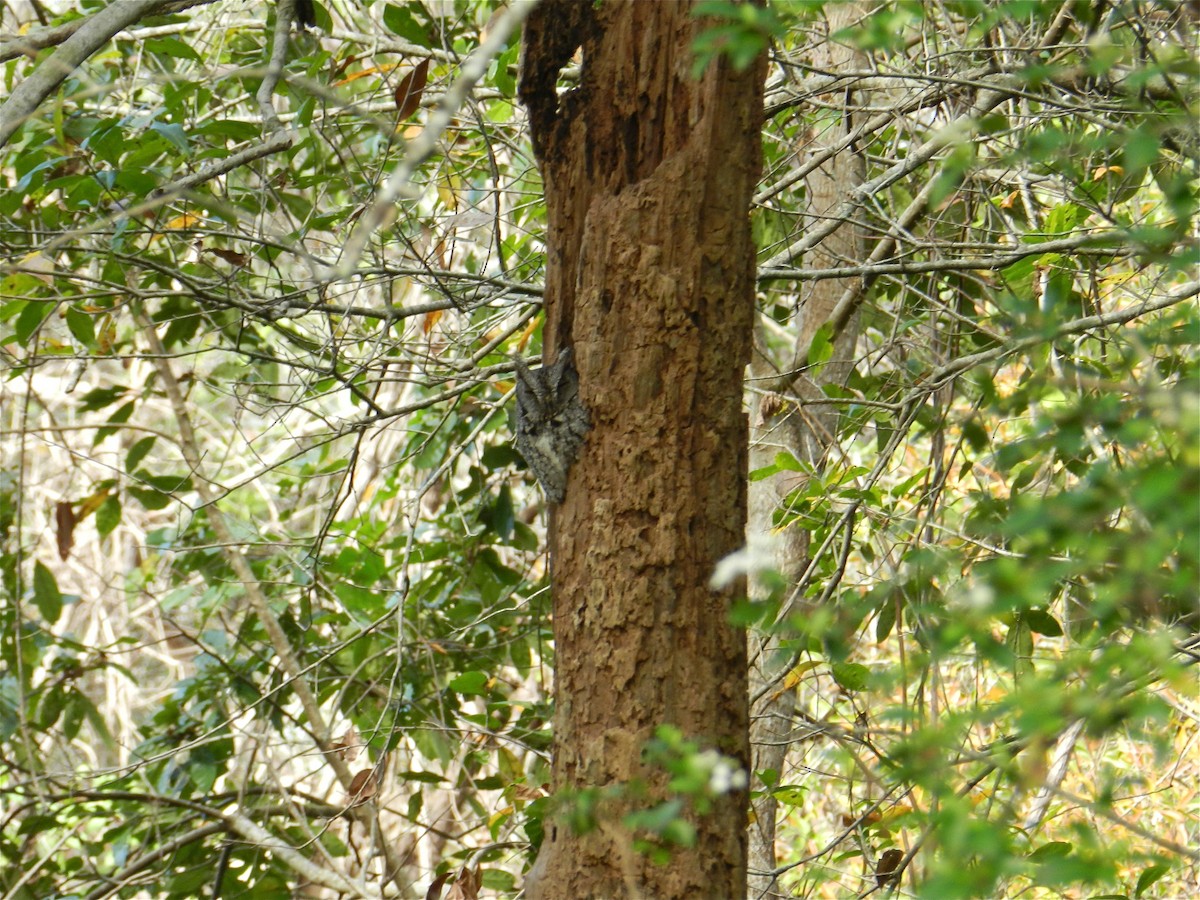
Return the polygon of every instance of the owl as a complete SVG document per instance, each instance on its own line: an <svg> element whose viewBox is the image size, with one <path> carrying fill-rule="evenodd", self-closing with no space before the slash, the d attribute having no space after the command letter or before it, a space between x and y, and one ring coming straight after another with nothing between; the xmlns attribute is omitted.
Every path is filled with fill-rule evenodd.
<svg viewBox="0 0 1200 900"><path fill-rule="evenodd" d="M564 497L568 472L576 457L590 427L588 412L580 400L578 374L574 366L572 349L564 348L554 363L531 370L520 357L515 357L517 414L515 444L551 502L560 504Z"/></svg>

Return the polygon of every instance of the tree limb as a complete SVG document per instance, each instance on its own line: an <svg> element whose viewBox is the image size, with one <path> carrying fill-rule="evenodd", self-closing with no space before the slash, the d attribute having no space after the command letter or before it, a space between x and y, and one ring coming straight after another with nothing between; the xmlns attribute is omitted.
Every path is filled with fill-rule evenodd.
<svg viewBox="0 0 1200 900"><path fill-rule="evenodd" d="M354 272L372 235L381 226L396 202L401 199L416 169L435 148L438 140L478 79L483 76L489 63L505 46L509 36L533 10L537 3L532 0L518 0L499 17L485 39L463 64L457 81L445 92L439 105L430 116L419 136L409 144L405 157L381 187L373 203L360 219L348 241L341 262L328 273L334 279L347 277Z"/></svg>
<svg viewBox="0 0 1200 900"><path fill-rule="evenodd" d="M117 32L171 4L168 0L126 0L107 6L90 18L62 44L59 49L27 78L15 87L9 98L0 109L0 147L4 146L8 141L73 71L110 40Z"/></svg>

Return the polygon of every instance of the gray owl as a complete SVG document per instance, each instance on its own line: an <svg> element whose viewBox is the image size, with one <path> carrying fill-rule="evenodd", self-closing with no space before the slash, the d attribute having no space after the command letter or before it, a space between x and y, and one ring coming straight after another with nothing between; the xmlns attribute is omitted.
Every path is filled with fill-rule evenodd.
<svg viewBox="0 0 1200 900"><path fill-rule="evenodd" d="M573 363L573 354L571 348L564 348L553 364L531 370L520 357L513 357L516 371L516 445L550 501L561 504L564 496L568 472L576 457L590 427L588 414L579 397L577 372Z"/></svg>

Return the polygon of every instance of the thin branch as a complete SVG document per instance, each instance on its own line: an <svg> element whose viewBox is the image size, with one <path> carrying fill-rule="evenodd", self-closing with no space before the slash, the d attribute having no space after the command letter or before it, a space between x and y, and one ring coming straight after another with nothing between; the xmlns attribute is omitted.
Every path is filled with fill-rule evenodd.
<svg viewBox="0 0 1200 900"><path fill-rule="evenodd" d="M509 36L537 6L536 0L514 0L513 4L497 19L487 37L463 64L458 79L443 96L439 105L431 114L419 136L410 143L405 157L380 189L374 202L361 217L347 243L340 264L327 273L331 281L346 278L354 273L370 239L391 213L396 203L404 196L414 197L421 193L409 184L417 168L434 150L440 137L464 102L473 85L486 71L488 65L506 46Z"/></svg>
<svg viewBox="0 0 1200 900"><path fill-rule="evenodd" d="M811 269L761 266L757 278L760 284L783 280L805 282L858 276L907 275L941 271L988 270L1001 269L1027 258L1043 254L1088 249L1098 249L1106 255L1120 255L1124 249L1116 246L1110 249L1104 246L1123 237L1117 231L1079 234L1069 238L1038 243L1023 244L1006 251L999 251L989 256L913 261L900 260L883 262L869 262L859 265Z"/></svg>
<svg viewBox="0 0 1200 900"><path fill-rule="evenodd" d="M88 18L81 18L55 26L44 25L25 34L11 35L0 35L0 62L5 62L23 55L35 58L38 51L54 46L61 45L92 20ZM193 6L204 5L214 2L214 0L171 0L163 4L163 13L174 13ZM132 39L140 39L140 35L134 35ZM177 29L181 26L172 26Z"/></svg>
<svg viewBox="0 0 1200 900"><path fill-rule="evenodd" d="M1007 76L988 89L981 92L969 110L964 113L900 161L876 177L854 188L841 206L830 212L826 223L808 232L765 262L764 266L768 268L781 266L819 245L827 237L853 218L854 214L867 200L916 170L946 148L950 135L958 134L963 127L971 127L974 122L1008 98L1021 81L1011 76Z"/></svg>
<svg viewBox="0 0 1200 900"><path fill-rule="evenodd" d="M156 190L150 195L151 199L171 198L255 160L291 148L293 141L293 136L283 128L270 135L265 141L258 142L224 158L215 159L197 171L181 178Z"/></svg>
<svg viewBox="0 0 1200 900"><path fill-rule="evenodd" d="M958 358L934 371L917 390L924 392L936 391L962 372L974 367L1062 337L1113 325L1125 324L1149 313L1168 308L1200 294L1200 281L1192 281L1177 287L1158 299L1106 313L1084 317L1066 322L1048 334L1037 334L1018 339L1009 344Z"/></svg>
<svg viewBox="0 0 1200 900"><path fill-rule="evenodd" d="M290 29L294 16L294 0L277 0L275 27L272 39L272 47L267 69L256 93L256 98L263 121L263 132L273 135L284 132L284 127L280 121L273 100L275 90L283 71L286 61Z"/></svg>
<svg viewBox="0 0 1200 900"><path fill-rule="evenodd" d="M154 325L138 304L134 309L134 317L156 356L154 363L178 423L180 432L180 450L190 470L197 476L193 484L208 512L208 517L219 543L226 546L224 556L238 578L260 620L306 714L320 750L332 765L344 787L348 790L353 777L339 755L331 751L331 733L317 702L302 672L289 640L271 609L258 581L244 556L233 549L237 543L209 484L201 475L203 468L199 444L182 390L167 361L162 355L165 351Z"/></svg>
<svg viewBox="0 0 1200 900"><path fill-rule="evenodd" d="M10 139L74 70L101 48L118 32L145 17L151 15L172 4L165 0L125 0L118 3L111 3L91 17L27 78L14 88L9 98L0 109L0 147L4 146Z"/></svg>

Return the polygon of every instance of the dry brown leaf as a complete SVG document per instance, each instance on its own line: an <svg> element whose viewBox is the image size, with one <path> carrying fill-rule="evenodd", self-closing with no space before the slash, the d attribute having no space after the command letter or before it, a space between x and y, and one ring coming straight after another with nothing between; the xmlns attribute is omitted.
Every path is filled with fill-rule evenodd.
<svg viewBox="0 0 1200 900"><path fill-rule="evenodd" d="M401 81L394 93L395 101L399 119L403 120L408 118L419 108L422 95L427 82L427 76L429 65L429 59L424 59L406 76Z"/></svg>
<svg viewBox="0 0 1200 900"><path fill-rule="evenodd" d="M348 761L353 761L358 754L359 747L360 743L358 733L355 728L350 728L337 740L330 747L331 750L338 753L342 758Z"/></svg>
<svg viewBox="0 0 1200 900"><path fill-rule="evenodd" d="M882 888L890 882L898 881L901 873L897 870L904 856L904 852L897 848L891 848L883 853L878 859L875 874L878 888Z"/></svg>
<svg viewBox="0 0 1200 900"><path fill-rule="evenodd" d="M531 801L539 799L547 795L540 787L533 787L521 784L513 784L512 794L514 799L525 801Z"/></svg>
<svg viewBox="0 0 1200 900"><path fill-rule="evenodd" d="M479 866L474 869L462 868L452 887L447 895L446 900L478 900L482 880Z"/></svg>
<svg viewBox="0 0 1200 900"><path fill-rule="evenodd" d="M209 252L230 264L239 267L246 267L249 261L247 256L236 251L219 248L211 248Z"/></svg>
<svg viewBox="0 0 1200 900"><path fill-rule="evenodd" d="M361 805L374 797L378 790L378 782L374 768L360 770L353 778L349 790L349 806Z"/></svg>
<svg viewBox="0 0 1200 900"><path fill-rule="evenodd" d="M65 561L69 555L74 543L73 534L77 521L73 504L69 501L60 501L56 507L57 545L60 558Z"/></svg>
<svg viewBox="0 0 1200 900"><path fill-rule="evenodd" d="M451 872L444 872L435 879L430 885L425 896L425 900L440 900L442 889L451 876Z"/></svg>

